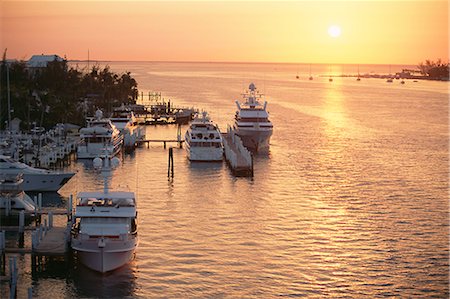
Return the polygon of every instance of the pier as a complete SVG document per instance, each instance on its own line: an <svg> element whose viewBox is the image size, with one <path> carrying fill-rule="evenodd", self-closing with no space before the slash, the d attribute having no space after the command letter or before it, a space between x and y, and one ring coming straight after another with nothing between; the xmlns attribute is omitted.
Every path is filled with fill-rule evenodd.
<svg viewBox="0 0 450 299"><path fill-rule="evenodd" d="M251 154L243 144L241 139L237 136L232 128L228 126L227 133L222 133L223 142L224 148L225 158L234 176L244 176L253 177L254 173L253 168L253 158Z"/></svg>
<svg viewBox="0 0 450 299"><path fill-rule="evenodd" d="M182 144L184 141L185 140L167 139L148 139L146 140L141 140L136 143L139 145L146 144L148 149L150 143L163 143L164 148L166 148L167 143L178 143L178 145L181 149L182 148Z"/></svg>

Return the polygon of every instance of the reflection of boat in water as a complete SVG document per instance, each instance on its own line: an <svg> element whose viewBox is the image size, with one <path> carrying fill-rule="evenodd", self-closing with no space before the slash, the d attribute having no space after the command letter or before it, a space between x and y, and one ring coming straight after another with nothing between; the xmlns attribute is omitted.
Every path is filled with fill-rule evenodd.
<svg viewBox="0 0 450 299"><path fill-rule="evenodd" d="M89 268L102 273L114 270L126 264L133 259L135 250L138 243L136 217L137 219L136 200L134 192L116 191L108 191L107 177L111 170L112 164L118 163L118 159L114 158L106 157L103 161L99 158L94 159L94 164L104 163L102 172L105 180L105 187L103 192L80 192L77 196L77 202L75 214L75 222L72 228L72 234L71 243L72 249L76 251L80 262Z"/></svg>
<svg viewBox="0 0 450 299"><path fill-rule="evenodd" d="M18 162L7 156L0 155L0 173L3 175L16 175L23 174L23 182L22 187L24 191L57 191L73 177L76 174L72 172L61 172L53 171L31 167L23 163Z"/></svg>
<svg viewBox="0 0 450 299"><path fill-rule="evenodd" d="M203 112L201 117L197 114L192 121L185 135L186 149L189 160L194 161L222 161L223 157L223 147L222 138L219 130L216 124L211 121L206 112Z"/></svg>
<svg viewBox="0 0 450 299"><path fill-rule="evenodd" d="M35 204L29 196L24 192L22 188L23 180L22 175L2 175L0 178L0 215L18 215L22 211L31 213L35 211Z"/></svg>
<svg viewBox="0 0 450 299"><path fill-rule="evenodd" d="M82 141L77 150L77 157L82 159L85 158L95 158L106 152L109 155L113 156L118 154L122 147L123 141L123 137L120 132L110 120L111 119L103 118L103 112L97 109L96 116L93 120L88 121L88 126L79 130Z"/></svg>
<svg viewBox="0 0 450 299"><path fill-rule="evenodd" d="M257 91L255 86L252 82L249 86L249 91L243 95L245 100L243 103L236 102L238 110L236 112L235 116L234 129L236 133L241 139L245 147L252 151L258 152L259 151L268 151L270 139L273 131L273 125L269 119L269 115L266 109L268 103L261 104L259 100L261 96Z"/></svg>

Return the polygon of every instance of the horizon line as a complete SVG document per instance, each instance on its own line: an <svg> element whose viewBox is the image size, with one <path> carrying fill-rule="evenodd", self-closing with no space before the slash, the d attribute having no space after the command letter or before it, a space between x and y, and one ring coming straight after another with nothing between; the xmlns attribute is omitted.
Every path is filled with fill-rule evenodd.
<svg viewBox="0 0 450 299"><path fill-rule="evenodd" d="M130 60L113 60L105 59L107 60L91 59L67 59L68 62L89 62L94 63L103 62L101 63L110 62L132 62L136 63L140 62L153 63L202 63L209 64L213 63L224 64L290 64L294 64L331 65L387 65L410 66L416 66L420 63L376 63L341 63L319 62L279 62L255 61L207 61L185 60Z"/></svg>

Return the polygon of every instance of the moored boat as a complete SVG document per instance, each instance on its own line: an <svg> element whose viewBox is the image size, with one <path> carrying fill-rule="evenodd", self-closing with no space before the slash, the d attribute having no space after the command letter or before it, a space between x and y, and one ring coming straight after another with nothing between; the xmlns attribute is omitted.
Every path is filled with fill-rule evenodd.
<svg viewBox="0 0 450 299"><path fill-rule="evenodd" d="M191 122L189 127L185 134L186 149L189 161L222 161L223 157L223 147L222 138L218 126L213 122L211 120L206 112L204 112L200 115L196 114Z"/></svg>
<svg viewBox="0 0 450 299"><path fill-rule="evenodd" d="M126 150L132 150L136 146L137 142L144 138L144 134L142 128L138 123L137 119L131 109L126 107L123 104L122 106L114 109L112 114L110 118L111 121L121 133L123 136L123 145Z"/></svg>
<svg viewBox="0 0 450 299"><path fill-rule="evenodd" d="M242 104L236 101L237 109L234 122L234 129L236 133L241 139L245 147L254 152L265 152L269 150L270 139L273 131L273 126L269 118L269 114L267 110L267 103L265 100L263 105L260 101L261 96L252 82L249 86L249 90L243 96L245 100Z"/></svg>
<svg viewBox="0 0 450 299"><path fill-rule="evenodd" d="M90 269L103 273L115 270L131 261L134 257L135 250L138 244L137 227L137 214L135 194L133 192L117 191L109 191L105 176L105 187L103 191L91 192L80 192L77 196L77 202L74 217L75 220L72 228L71 247L76 251L80 262ZM107 156L102 162L104 163L104 171L109 172L108 168L115 161ZM94 164L99 162L96 157Z"/></svg>
<svg viewBox="0 0 450 299"><path fill-rule="evenodd" d="M77 157L83 159L91 159L99 156L103 154L114 156L118 154L121 151L123 143L123 136L110 119L103 117L103 112L97 109L95 118L88 121L87 127L80 129L80 134L81 142L78 146L77 151Z"/></svg>
<svg viewBox="0 0 450 299"><path fill-rule="evenodd" d="M17 161L7 156L0 155L0 173L3 175L16 175L23 174L23 182L22 187L24 191L50 191L52 192L57 191L73 177L76 174L72 172L61 172L31 167L23 163Z"/></svg>

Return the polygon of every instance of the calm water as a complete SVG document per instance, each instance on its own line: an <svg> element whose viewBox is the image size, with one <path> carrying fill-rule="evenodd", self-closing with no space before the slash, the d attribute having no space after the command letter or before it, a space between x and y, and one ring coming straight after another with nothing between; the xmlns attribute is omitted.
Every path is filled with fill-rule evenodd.
<svg viewBox="0 0 450 299"><path fill-rule="evenodd" d="M330 71L330 66L312 66L314 81L307 81L310 65L157 63L109 63L113 71L129 70L137 80L141 91L161 91L164 97L178 104L205 109L224 131L231 121L235 110L235 102L251 81L265 93L274 129L269 156L256 156L254 179L234 178L225 164L189 163L183 149L174 150L175 178L167 180L167 151L159 144L141 148L132 155L126 155L112 180L113 189L136 191L138 195L140 244L133 263L110 274L102 275L87 270L75 261L52 260L39 271L32 270L29 256L19 256L19 298L26 297L26 289L32 285L35 298L122 298L170 298L193 297L245 298L300 297L317 298L340 297L358 298L393 297L448 297L449 262L448 213L448 82L407 82L403 86L396 80L391 85L379 79L336 78L331 84L326 77L317 77ZM94 190L102 187L102 182L88 166L74 162L69 168L79 172L60 192L61 197L83 190ZM176 127L147 127L147 137L176 137ZM389 66L360 66L360 72L389 73ZM357 73L357 66L332 66L332 73ZM8 294L7 283L1 283L2 296ZM65 201L56 197L56 204L64 205ZM392 72L401 70L392 66Z"/></svg>

